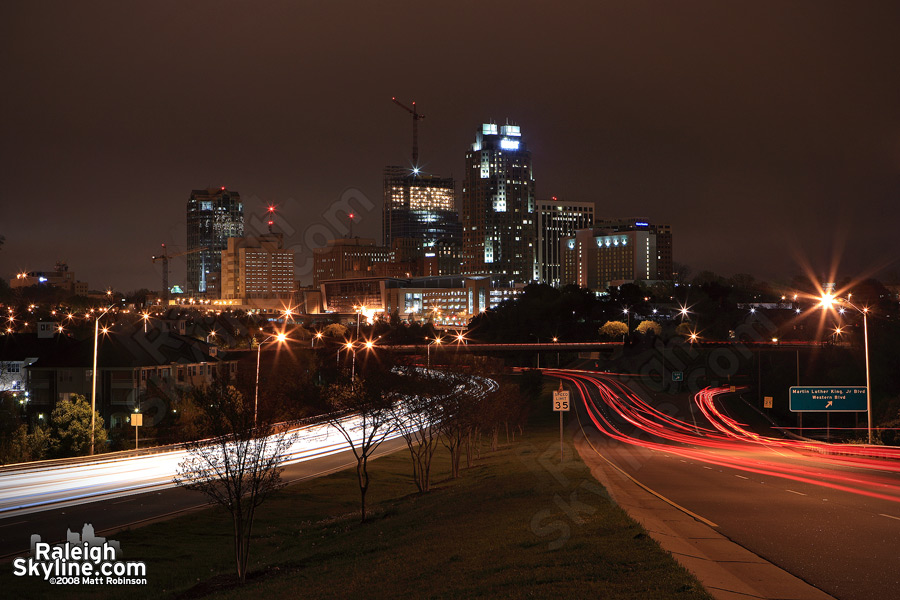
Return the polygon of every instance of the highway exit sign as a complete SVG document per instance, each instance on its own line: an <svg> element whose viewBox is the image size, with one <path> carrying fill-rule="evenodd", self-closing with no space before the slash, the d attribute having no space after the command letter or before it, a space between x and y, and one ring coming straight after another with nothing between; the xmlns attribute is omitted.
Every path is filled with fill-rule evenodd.
<svg viewBox="0 0 900 600"><path fill-rule="evenodd" d="M793 386L790 390L790 411L795 412L863 412L867 410L867 400L866 387L841 387L829 386L825 387Z"/></svg>

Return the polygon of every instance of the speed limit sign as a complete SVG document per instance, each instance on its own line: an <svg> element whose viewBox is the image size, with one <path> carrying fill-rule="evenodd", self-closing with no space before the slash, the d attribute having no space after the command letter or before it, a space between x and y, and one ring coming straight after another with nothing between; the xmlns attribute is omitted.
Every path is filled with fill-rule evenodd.
<svg viewBox="0 0 900 600"><path fill-rule="evenodd" d="M570 410L569 395L569 391L553 391L553 410L557 412L567 412Z"/></svg>

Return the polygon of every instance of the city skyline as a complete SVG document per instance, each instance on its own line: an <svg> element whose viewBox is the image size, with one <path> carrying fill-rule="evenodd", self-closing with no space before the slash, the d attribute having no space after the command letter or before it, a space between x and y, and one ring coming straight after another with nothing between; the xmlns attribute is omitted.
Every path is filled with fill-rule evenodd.
<svg viewBox="0 0 900 600"><path fill-rule="evenodd" d="M348 193L364 200L352 234L379 239L383 166L409 157L409 117L390 102L393 96L413 102L426 117L419 125L420 162L425 172L455 177L458 187L473 129L493 118L501 126L507 116L527 130L539 200L554 197L594 203L600 219L641 215L673 226L676 262L729 275L740 272L785 280L803 272L802 262L822 277L840 255L840 274L857 276L876 266L896 270L892 223L897 216L900 81L893 60L900 46L892 32L900 9L896 5L819 3L813 8L754 4L740 8L709 3L627 6L573 5L568 14L499 3L482 9L483 30L471 27L471 11L359 6L354 10L272 4L263 10L198 3L173 11L165 7L87 6L6 4L1 10L5 27L1 63L8 92L2 100L3 225L0 276L9 277L22 270L45 270L62 259L95 289L159 288L161 265L150 260L162 244L184 251L183 202L191 189L224 185L241 193L250 234L261 233L266 205L278 206L277 227L300 244L345 235L328 219L329 209ZM194 42L203 28L244 43L205 46ZM183 261L172 260L172 283L185 283ZM312 280L303 263L312 256L298 252L298 278Z"/></svg>

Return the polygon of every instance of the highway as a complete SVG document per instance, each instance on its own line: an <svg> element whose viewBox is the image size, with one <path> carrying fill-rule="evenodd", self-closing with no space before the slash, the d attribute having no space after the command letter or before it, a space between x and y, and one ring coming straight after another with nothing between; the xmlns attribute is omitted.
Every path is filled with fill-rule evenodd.
<svg viewBox="0 0 900 600"><path fill-rule="evenodd" d="M29 550L31 534L39 534L44 541L63 541L67 527L79 532L84 522L93 524L98 534L167 517L177 513L206 506L205 497L200 493L175 487L173 479L188 452L181 447L125 452L74 459L55 460L0 467L0 559ZM288 433L293 441L283 456L283 480L290 483L329 473L357 464L350 445L338 428L326 422L292 428ZM349 415L342 419L342 426L357 447L362 435L372 435L371 427L364 429L359 415ZM497 383L490 379L472 376L462 385L467 394L482 395L496 389ZM407 446L399 428L390 428L376 455L388 453Z"/></svg>
<svg viewBox="0 0 900 600"><path fill-rule="evenodd" d="M895 597L900 586L900 449L828 444L782 438L772 432L754 431L734 415L742 414L740 399L727 388L705 389L691 398L649 394L624 385L614 377L585 372L547 371L569 383L581 427L599 453L636 480L737 543L835 597L848 600Z"/></svg>

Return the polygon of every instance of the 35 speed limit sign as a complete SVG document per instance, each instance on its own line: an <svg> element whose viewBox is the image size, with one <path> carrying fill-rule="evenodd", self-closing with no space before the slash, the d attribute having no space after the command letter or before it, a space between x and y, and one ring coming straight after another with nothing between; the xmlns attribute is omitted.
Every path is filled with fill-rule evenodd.
<svg viewBox="0 0 900 600"><path fill-rule="evenodd" d="M567 412L570 410L569 393L568 391L553 391L553 410L559 412Z"/></svg>

